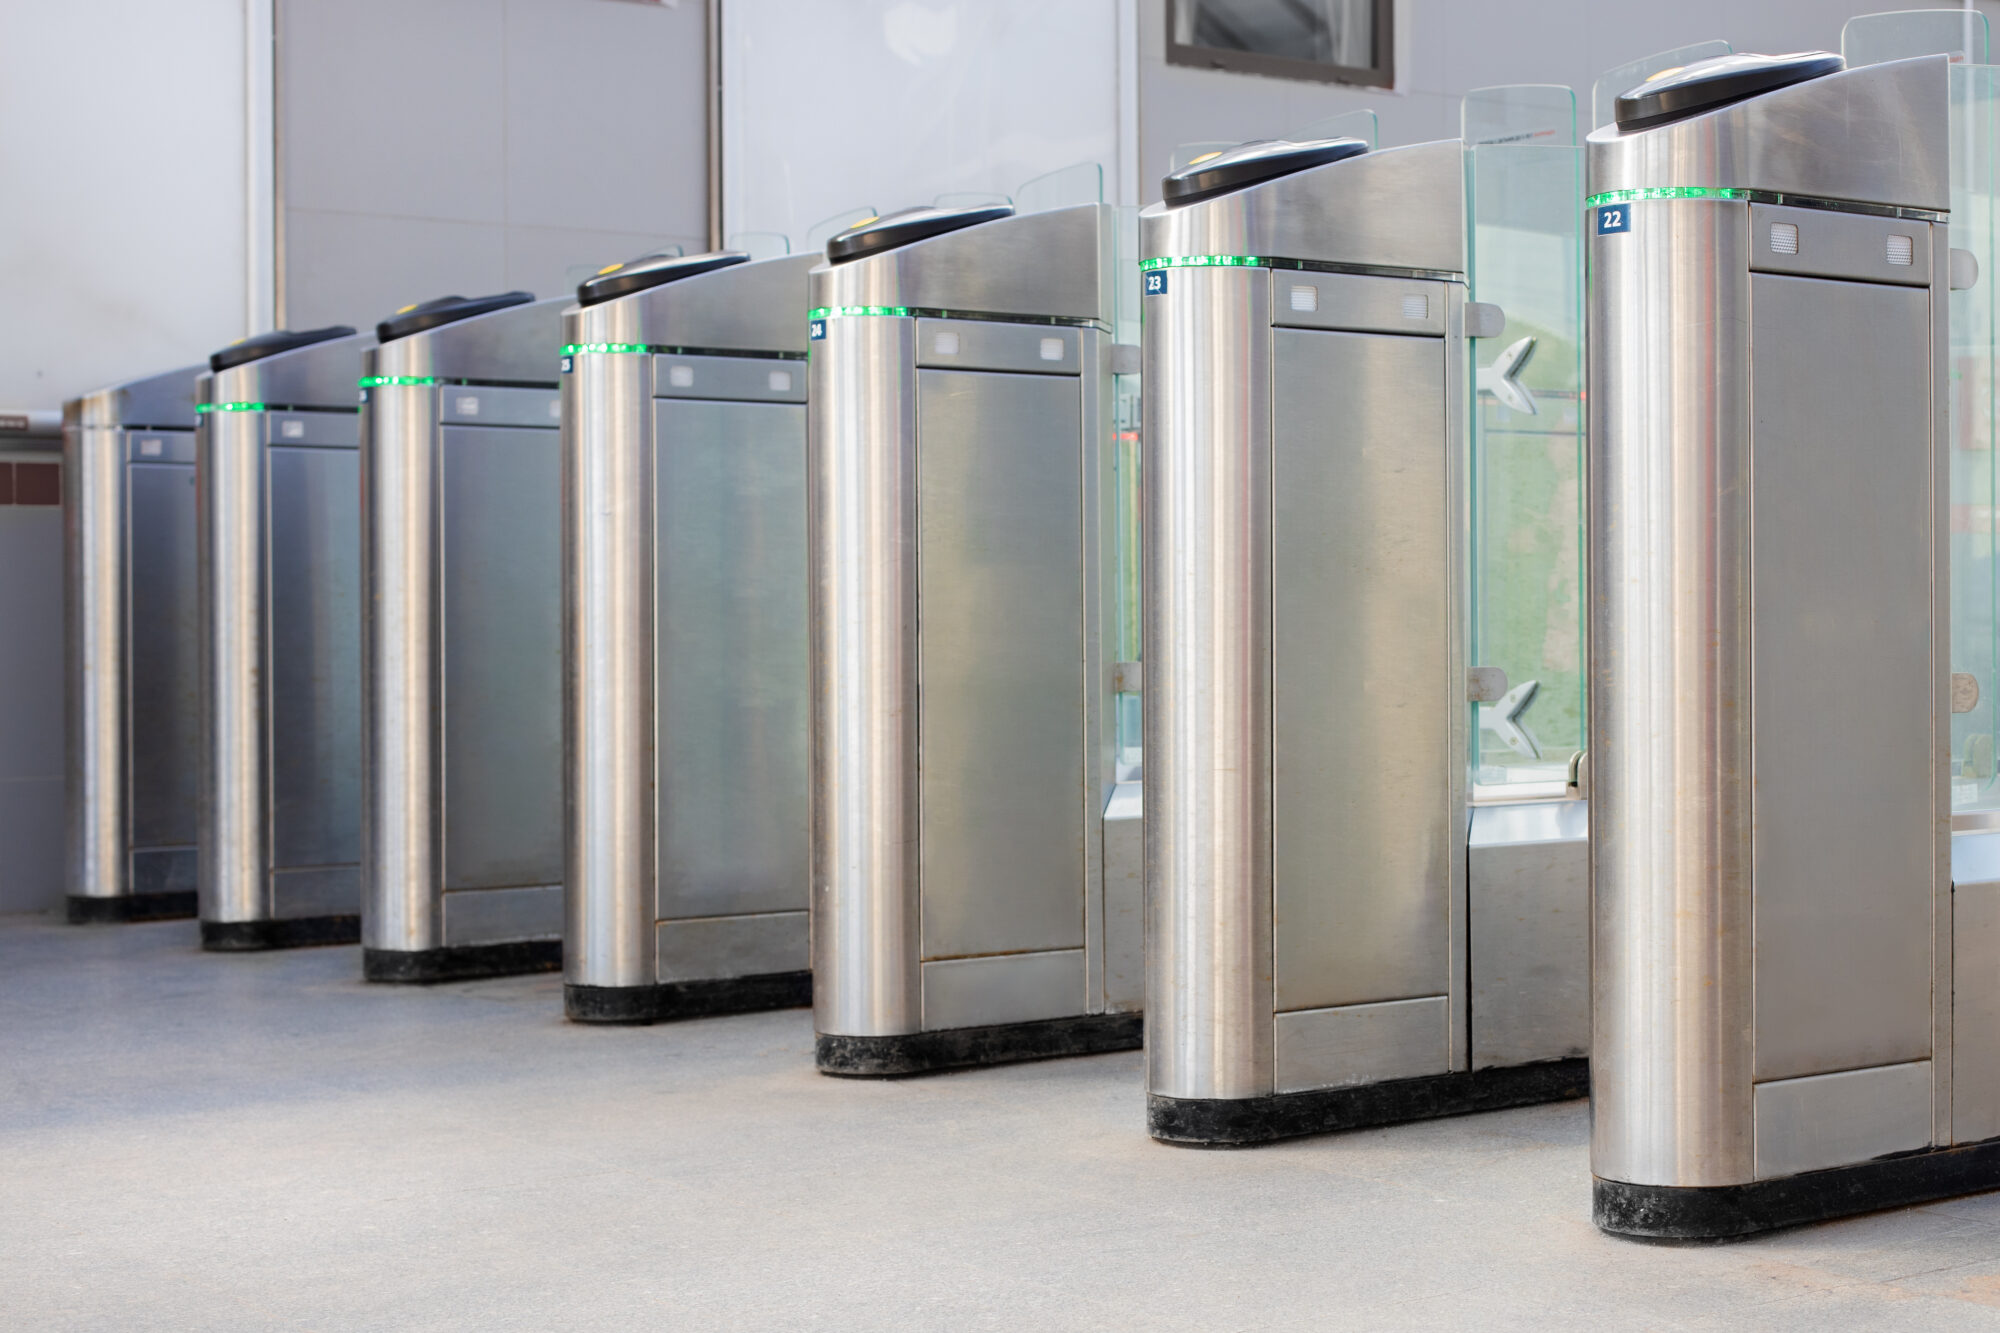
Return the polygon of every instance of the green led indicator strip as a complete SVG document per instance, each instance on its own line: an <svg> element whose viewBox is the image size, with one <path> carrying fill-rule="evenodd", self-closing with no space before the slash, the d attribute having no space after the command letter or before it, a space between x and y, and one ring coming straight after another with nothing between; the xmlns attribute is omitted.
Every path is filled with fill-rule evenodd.
<svg viewBox="0 0 2000 1333"><path fill-rule="evenodd" d="M358 388L369 389L376 387L404 386L421 387L437 385L446 382L439 377L421 376L368 376L358 379Z"/></svg>
<svg viewBox="0 0 2000 1333"><path fill-rule="evenodd" d="M1140 268L1145 271L1174 267L1270 267L1272 262L1268 257L1233 255L1193 255L1149 258L1141 261Z"/></svg>
<svg viewBox="0 0 2000 1333"><path fill-rule="evenodd" d="M808 320L839 317L911 317L914 313L912 307L867 305L863 306L839 306L814 308L808 312Z"/></svg>
<svg viewBox="0 0 2000 1333"><path fill-rule="evenodd" d="M605 343L564 344L561 350L561 355L568 356L584 353L629 354L645 354L654 350L651 345L631 343Z"/></svg>
<svg viewBox="0 0 2000 1333"><path fill-rule="evenodd" d="M1610 191L1587 197L1584 203L1587 207L1655 200L1693 199L1730 200L1748 199L1752 192L1747 189L1699 187L1653 187Z"/></svg>
<svg viewBox="0 0 2000 1333"><path fill-rule="evenodd" d="M226 402L222 403L196 404L196 413L227 412L261 412L267 410L267 405L261 402Z"/></svg>

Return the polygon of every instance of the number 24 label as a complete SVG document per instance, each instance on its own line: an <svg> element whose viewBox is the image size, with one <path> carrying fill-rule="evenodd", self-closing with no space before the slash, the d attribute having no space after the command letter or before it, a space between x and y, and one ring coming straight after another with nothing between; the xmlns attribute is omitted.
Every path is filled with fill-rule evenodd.
<svg viewBox="0 0 2000 1333"><path fill-rule="evenodd" d="M1612 206L1601 206L1596 209L1596 233L1600 235L1631 231L1631 220L1629 209L1623 205Z"/></svg>

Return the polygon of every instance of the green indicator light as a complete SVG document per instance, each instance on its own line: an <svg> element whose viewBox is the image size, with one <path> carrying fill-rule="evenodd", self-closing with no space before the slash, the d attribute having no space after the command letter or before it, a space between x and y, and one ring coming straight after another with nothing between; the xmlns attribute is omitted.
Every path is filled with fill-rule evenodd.
<svg viewBox="0 0 2000 1333"><path fill-rule="evenodd" d="M911 317L914 308L899 306L870 306L840 306L815 308L808 312L808 320L814 320L833 317Z"/></svg>
<svg viewBox="0 0 2000 1333"><path fill-rule="evenodd" d="M643 354L653 351L651 345L628 343L584 343L563 345L561 355L568 356L584 353L629 354Z"/></svg>
<svg viewBox="0 0 2000 1333"><path fill-rule="evenodd" d="M227 412L261 412L267 410L266 404L259 402L225 402L227 403L196 404L196 413Z"/></svg>
<svg viewBox="0 0 2000 1333"><path fill-rule="evenodd" d="M401 386L421 387L437 385L444 382L441 378L425 376L367 376L358 380L358 388L369 389L376 387Z"/></svg>
<svg viewBox="0 0 2000 1333"><path fill-rule="evenodd" d="M1141 261L1140 268L1145 271L1174 267L1269 267L1272 261L1265 257L1234 255L1194 255L1149 258Z"/></svg>
<svg viewBox="0 0 2000 1333"><path fill-rule="evenodd" d="M1699 200L1736 200L1749 198L1752 192L1747 189L1699 187L1653 187L1610 191L1587 197L1585 203L1586 207L1654 200L1694 199Z"/></svg>

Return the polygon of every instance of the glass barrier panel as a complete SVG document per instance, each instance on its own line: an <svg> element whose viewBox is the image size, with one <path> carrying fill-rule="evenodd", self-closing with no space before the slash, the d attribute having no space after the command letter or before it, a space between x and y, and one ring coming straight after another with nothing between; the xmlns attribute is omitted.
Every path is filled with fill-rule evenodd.
<svg viewBox="0 0 2000 1333"><path fill-rule="evenodd" d="M1364 140L1372 150L1379 147L1379 118L1374 110L1362 109L1316 120L1282 137L1293 142L1346 137Z"/></svg>
<svg viewBox="0 0 2000 1333"><path fill-rule="evenodd" d="M1115 661L1136 663L1142 661L1141 578L1141 374L1133 373L1112 376L1112 470L1116 589L1113 632ZM1141 343L1139 207L1123 206L1115 208L1115 295L1114 342L1135 347ZM1139 778L1142 758L1142 693L1137 690L1119 690L1114 695L1114 734L1118 780L1125 781Z"/></svg>
<svg viewBox="0 0 2000 1333"><path fill-rule="evenodd" d="M1947 54L1954 63L1987 64L1989 35L1987 16L1972 9L1929 9L1861 15L1847 20L1841 31L1841 53L1850 68L1933 54Z"/></svg>
<svg viewBox="0 0 2000 1333"><path fill-rule="evenodd" d="M811 226L806 232L804 250L823 252L827 243L834 235L879 216L879 210L872 206L864 205L848 209L830 216Z"/></svg>
<svg viewBox="0 0 2000 1333"><path fill-rule="evenodd" d="M1952 672L1971 676L1979 688L1976 703L1951 717L1953 808L1970 810L2000 808L2000 785L1995 782L1996 730L2000 730L2000 535L2000 491L1996 491L1996 422L2000 420L1999 334L1996 330L1995 283L2000 275L2000 112L2000 66L1958 63L1951 68L1951 186L1950 245L1973 254L1979 276L1969 289L1950 292L1947 447L1949 451L1950 651Z"/></svg>
<svg viewBox="0 0 2000 1333"><path fill-rule="evenodd" d="M1583 160L1576 133L1574 92L1564 87L1529 85L1477 90L1462 102L1468 205L1468 282L1470 299L1500 306L1506 316L1502 333L1471 344L1475 375L1470 397L1468 661L1505 671L1507 686L1498 700L1475 704L1469 749L1474 800L1562 796L1571 759L1585 744L1586 670L1582 472Z"/></svg>
<svg viewBox="0 0 2000 1333"><path fill-rule="evenodd" d="M781 233L758 231L747 231L734 234L726 242L727 248L744 252L754 261L783 257L791 253L789 237Z"/></svg>
<svg viewBox="0 0 2000 1333"><path fill-rule="evenodd" d="M996 205L1012 206L1014 201L1004 193L985 191L959 191L942 193L935 197L932 202L935 207L957 209L986 207Z"/></svg>
<svg viewBox="0 0 2000 1333"><path fill-rule="evenodd" d="M1192 164L1201 159L1238 146L1238 141L1198 141L1179 145L1174 149L1169 166L1169 174Z"/></svg>
<svg viewBox="0 0 2000 1333"><path fill-rule="evenodd" d="M1615 99L1662 71L1733 52L1731 45L1719 38L1657 53L1610 69L1597 79L1592 92L1592 129L1601 128L1615 121Z"/></svg>
<svg viewBox="0 0 2000 1333"><path fill-rule="evenodd" d="M1038 176L1018 186L1013 200L1018 211L1023 214L1103 202L1103 167L1095 162L1083 162Z"/></svg>
<svg viewBox="0 0 2000 1333"><path fill-rule="evenodd" d="M1937 53L1950 56L1950 246L1973 255L1980 275L1971 288L1950 292L1947 411L1950 577L1950 671L1976 681L1976 697L1955 702L1951 723L1950 781L1954 811L2000 809L2000 785L1995 782L1996 728L2000 728L2000 540L1996 533L2000 494L1996 490L1996 341L1995 263L2000 262L1997 149L2000 137L2000 69L1984 63L1988 47L1987 19L1977 12L1932 10L1868 15L1850 20L1842 30L1842 54L1851 67Z"/></svg>

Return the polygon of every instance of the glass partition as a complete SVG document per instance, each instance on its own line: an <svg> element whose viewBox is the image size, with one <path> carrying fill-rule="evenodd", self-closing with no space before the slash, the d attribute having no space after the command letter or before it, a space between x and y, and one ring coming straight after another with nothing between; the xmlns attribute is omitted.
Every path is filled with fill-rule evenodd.
<svg viewBox="0 0 2000 1333"><path fill-rule="evenodd" d="M984 207L998 205L1012 206L1014 201L1005 193L982 191L957 191L941 193L932 200L933 205L940 208L963 209Z"/></svg>
<svg viewBox="0 0 2000 1333"><path fill-rule="evenodd" d="M1018 211L1025 214L1103 201L1103 167L1097 162L1083 162L1035 177L1019 186L1015 192L1014 202Z"/></svg>
<svg viewBox="0 0 2000 1333"><path fill-rule="evenodd" d="M1379 118L1374 110L1362 109L1316 120L1283 137L1292 142L1345 137L1361 139L1367 143L1372 151L1379 146Z"/></svg>
<svg viewBox="0 0 2000 1333"><path fill-rule="evenodd" d="M1474 800L1540 798L1564 794L1571 758L1584 747L1586 684L1582 466L1582 156L1576 133L1575 94L1566 86L1528 85L1475 90L1461 103L1467 179L1469 297L1504 310L1503 332L1475 341L1468 493L1470 579L1468 661L1505 671L1507 687L1496 701L1475 705L1470 751Z"/></svg>
<svg viewBox="0 0 2000 1333"><path fill-rule="evenodd" d="M1600 128L1613 122L1617 98L1661 71L1682 66L1732 52L1731 44L1719 39L1713 39L1657 53L1610 69L1597 79L1592 92L1592 129Z"/></svg>
<svg viewBox="0 0 2000 1333"><path fill-rule="evenodd" d="M1950 670L1977 682L1976 702L1956 691L1951 726L1951 787L1954 812L2000 810L2000 785L1995 782L1996 726L2000 726L2000 522L2000 491L1996 491L1996 424L1999 420L1995 280L2000 278L1996 192L2000 192L1995 146L2000 144L2000 69L1988 64L1987 20L1977 12L1932 10L1862 16L1849 21L1842 32L1842 54L1852 66L1929 54L1950 55L1950 246L1972 253L1980 274L1971 287L1950 293L1948 414L1950 591Z"/></svg>
<svg viewBox="0 0 2000 1333"><path fill-rule="evenodd" d="M754 261L783 257L791 253L790 238L781 233L761 231L743 231L730 236L726 243L726 248L745 252Z"/></svg>

